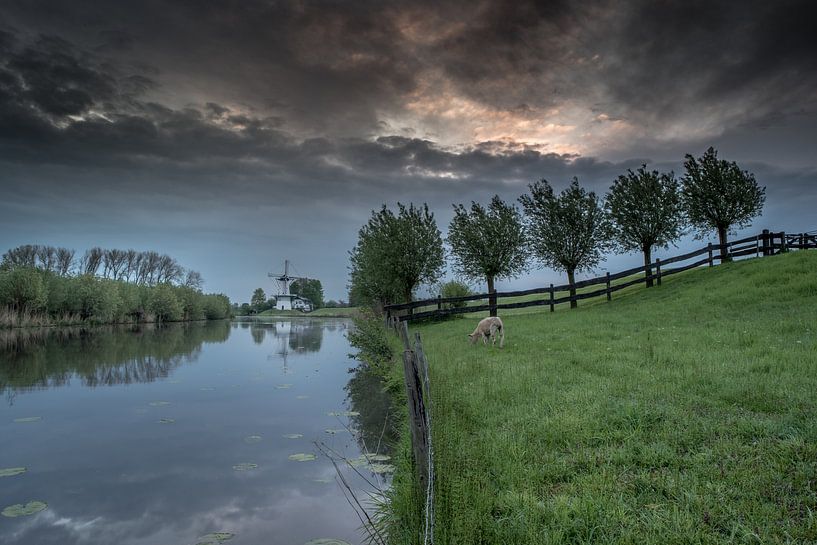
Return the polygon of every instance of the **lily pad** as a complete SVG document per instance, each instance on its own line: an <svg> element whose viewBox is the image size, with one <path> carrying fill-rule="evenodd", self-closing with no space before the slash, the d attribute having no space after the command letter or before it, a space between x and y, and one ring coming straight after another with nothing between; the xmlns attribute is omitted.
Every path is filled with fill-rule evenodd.
<svg viewBox="0 0 817 545"><path fill-rule="evenodd" d="M234 534L227 532L218 532L214 533L207 534L198 538L196 545L218 545L233 538Z"/></svg>
<svg viewBox="0 0 817 545"><path fill-rule="evenodd" d="M256 469L258 468L258 464L252 463L241 463L233 466L234 471L246 471Z"/></svg>
<svg viewBox="0 0 817 545"><path fill-rule="evenodd" d="M0 477L5 477L18 475L26 472L28 468L24 467L16 467L12 468L0 468Z"/></svg>
<svg viewBox="0 0 817 545"><path fill-rule="evenodd" d="M390 464L378 463L371 463L368 467L371 472L378 474L393 473L396 467Z"/></svg>
<svg viewBox="0 0 817 545"><path fill-rule="evenodd" d="M37 422L42 420L42 416L35 416L31 417L25 417L13 419L15 423L26 423Z"/></svg>
<svg viewBox="0 0 817 545"><path fill-rule="evenodd" d="M328 484L333 482L333 480L332 479L324 478L316 478L311 480L314 481L312 482L323 484Z"/></svg>
<svg viewBox="0 0 817 545"><path fill-rule="evenodd" d="M262 440L262 436L258 435L251 435L244 438L244 442L248 444L254 444L259 442Z"/></svg>
<svg viewBox="0 0 817 545"><path fill-rule="evenodd" d="M283 437L286 438L291 439L295 439L302 438L303 436L303 434L295 433L292 433L288 434L284 434Z"/></svg>
<svg viewBox="0 0 817 545"><path fill-rule="evenodd" d="M370 464L369 461L365 456L366 455L362 455L353 459L347 459L346 462L353 467L358 467Z"/></svg>
<svg viewBox="0 0 817 545"><path fill-rule="evenodd" d="M357 411L335 411L327 413L328 416L343 416L347 417L354 416L358 416L361 414Z"/></svg>
<svg viewBox="0 0 817 545"><path fill-rule="evenodd" d="M170 404L170 402L168 401L154 401L149 403L149 405L155 407L166 406Z"/></svg>
<svg viewBox="0 0 817 545"><path fill-rule="evenodd" d="M277 389L288 389L292 387L292 384L278 384L274 387Z"/></svg>
<svg viewBox="0 0 817 545"><path fill-rule="evenodd" d="M343 540L331 538L318 538L320 539L315 539L308 542L304 545L352 545L348 542Z"/></svg>
<svg viewBox="0 0 817 545"><path fill-rule="evenodd" d="M301 462L312 461L316 459L316 455L309 453L299 453L288 456L289 460Z"/></svg>
<svg viewBox="0 0 817 545"><path fill-rule="evenodd" d="M391 460L391 456L384 454L367 454L366 457L370 462L383 462Z"/></svg>
<svg viewBox="0 0 817 545"><path fill-rule="evenodd" d="M169 418L162 418L156 422L163 424L173 424L176 422L175 419Z"/></svg>
<svg viewBox="0 0 817 545"><path fill-rule="evenodd" d="M48 504L40 501L31 501L25 504L17 504L9 506L3 509L1 514L6 517L10 517L10 518L22 516L30 516L46 509Z"/></svg>

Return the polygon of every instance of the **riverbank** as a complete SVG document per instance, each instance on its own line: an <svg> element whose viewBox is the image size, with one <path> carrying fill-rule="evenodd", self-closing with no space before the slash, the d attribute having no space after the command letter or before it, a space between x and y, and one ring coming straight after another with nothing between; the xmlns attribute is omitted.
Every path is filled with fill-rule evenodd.
<svg viewBox="0 0 817 545"><path fill-rule="evenodd" d="M431 367L436 475L435 543L654 543L811 542L817 539L817 494L813 485L817 476L817 374L814 366L817 361L817 253L803 251L694 271L665 279L662 286L569 310L507 315L505 349L467 345L474 319L422 325L411 330L420 332ZM395 479L390 515L393 543L412 543L421 523L417 496L410 485L411 465L404 457Z"/></svg>
<svg viewBox="0 0 817 545"><path fill-rule="evenodd" d="M206 294L194 288L169 284L146 285L85 275L75 276L61 276L51 272L33 268L20 267L0 271L0 328L83 325L124 324L225 319L230 316L230 301L226 296L219 294Z"/></svg>
<svg viewBox="0 0 817 545"><path fill-rule="evenodd" d="M308 312L304 312L296 310L289 310L271 309L252 316L242 316L245 317L283 317L306 318L352 318L360 314L360 309L356 307L347 307L343 308L323 308Z"/></svg>

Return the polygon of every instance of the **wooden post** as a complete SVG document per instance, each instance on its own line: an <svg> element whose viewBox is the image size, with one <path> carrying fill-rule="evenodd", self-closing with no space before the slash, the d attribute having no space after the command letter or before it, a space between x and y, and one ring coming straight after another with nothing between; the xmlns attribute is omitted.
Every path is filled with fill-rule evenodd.
<svg viewBox="0 0 817 545"><path fill-rule="evenodd" d="M713 268L714 264L713 253L712 242L708 243L708 266Z"/></svg>
<svg viewBox="0 0 817 545"><path fill-rule="evenodd" d="M788 250L786 235L784 231L781 231L780 235L781 239L781 252L787 252Z"/></svg>
<svg viewBox="0 0 817 545"><path fill-rule="evenodd" d="M427 448L426 417L422 394L423 384L420 375L416 355L409 345L409 340L407 323L404 322L400 332L404 345L403 361L404 365L404 376L406 388L412 447L415 466L421 490L425 490L428 482Z"/></svg>
<svg viewBox="0 0 817 545"><path fill-rule="evenodd" d="M606 276L606 297L608 302L612 301L611 300L611 286L610 275L609 271L607 271Z"/></svg>
<svg viewBox="0 0 817 545"><path fill-rule="evenodd" d="M387 330L391 325L391 315L390 310L386 309L385 312L385 326Z"/></svg>
<svg viewBox="0 0 817 545"><path fill-rule="evenodd" d="M437 310L440 311L442 310L442 304L441 299L442 299L441 295L438 295L437 298Z"/></svg>
<svg viewBox="0 0 817 545"><path fill-rule="evenodd" d="M550 300L549 304L550 308L550 312L554 312L554 301L555 297L554 290L554 286L551 282L549 290Z"/></svg>
<svg viewBox="0 0 817 545"><path fill-rule="evenodd" d="M762 248L762 256L770 256L770 233L768 229L764 229L761 234Z"/></svg>
<svg viewBox="0 0 817 545"><path fill-rule="evenodd" d="M655 263L656 267L656 282L659 287L661 284L661 266L660 259L657 258Z"/></svg>

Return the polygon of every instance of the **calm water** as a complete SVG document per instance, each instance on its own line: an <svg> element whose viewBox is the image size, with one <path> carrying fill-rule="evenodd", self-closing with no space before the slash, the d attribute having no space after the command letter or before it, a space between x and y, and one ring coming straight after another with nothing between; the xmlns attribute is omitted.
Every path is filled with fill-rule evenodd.
<svg viewBox="0 0 817 545"><path fill-rule="evenodd" d="M301 544L317 538L334 538L361 543L360 522L344 498L331 461L319 453L313 442L322 442L351 459L360 456L364 440L370 450L387 454L391 429L388 423L389 401L377 379L361 371L351 372L350 348L344 335L348 322L299 320L267 323L214 323L175 325L161 329L30 332L23 335L0 331L0 468L27 467L25 474L0 477L0 508L36 500L47 503L47 508L37 514L12 518L0 516L0 544L184 545L197 543L209 532L235 533L228 545ZM356 490L372 490L369 485L351 470L342 469ZM314 461L291 461L290 454L317 454ZM364 468L362 474L383 484L385 478ZM236 471L238 464L257 464L257 468ZM360 415L331 416L326 413L352 411Z"/></svg>

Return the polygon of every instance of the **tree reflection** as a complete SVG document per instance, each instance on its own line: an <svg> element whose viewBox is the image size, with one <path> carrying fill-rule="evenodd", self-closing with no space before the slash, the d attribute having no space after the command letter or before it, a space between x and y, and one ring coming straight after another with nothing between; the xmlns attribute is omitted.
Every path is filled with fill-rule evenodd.
<svg viewBox="0 0 817 545"><path fill-rule="evenodd" d="M362 364L351 370L352 376L345 387L351 406L351 410L358 412L359 416L351 417L353 426L357 429L356 438L362 449L367 448L369 452L390 454L399 437L399 424L396 411L393 406L393 394L386 389L383 380L366 366Z"/></svg>
<svg viewBox="0 0 817 545"><path fill-rule="evenodd" d="M174 368L197 359L203 343L223 343L230 335L230 324L226 321L209 321L171 324L161 326L147 325L128 327L105 326L91 329L75 328L0 331L0 393L7 393L11 402L13 393L65 385L72 377L79 377L84 385L92 386L151 382L159 378L167 377Z"/></svg>

